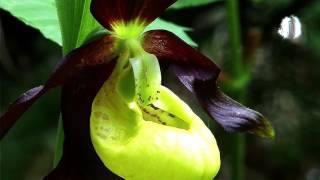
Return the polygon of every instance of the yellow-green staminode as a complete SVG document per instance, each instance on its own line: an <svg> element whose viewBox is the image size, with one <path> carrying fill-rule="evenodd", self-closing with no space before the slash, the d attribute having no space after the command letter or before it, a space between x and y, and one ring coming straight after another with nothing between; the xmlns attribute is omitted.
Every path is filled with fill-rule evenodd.
<svg viewBox="0 0 320 180"><path fill-rule="evenodd" d="M180 99L172 92L163 86L159 85L157 92L157 98L150 104L139 103L138 95L134 87L136 84L133 66L127 63L130 56L129 51L125 51L120 55L113 73L105 83L96 96L92 105L92 110L90 121L91 138L96 152L106 167L121 177L127 180L212 180L218 171L220 166L220 157L215 138L199 117ZM143 56L134 57L138 60L146 57L152 59L149 61L158 61L154 56L147 53Z"/></svg>
<svg viewBox="0 0 320 180"><path fill-rule="evenodd" d="M121 63L123 67L130 66L125 70L120 68L120 71L128 71L125 73L128 77L124 78L130 78L134 77L134 84L135 96L136 102L143 106L150 104L155 101L161 84L161 74L159 62L155 56L146 52L143 48L141 44L142 33L145 27L143 21L137 20L126 23L121 22L117 22L113 24L113 37L114 35L118 41L117 45L119 54L124 54L128 53L126 58L121 58ZM123 88L125 92L128 91L127 88ZM129 76L128 72L129 70L131 74Z"/></svg>

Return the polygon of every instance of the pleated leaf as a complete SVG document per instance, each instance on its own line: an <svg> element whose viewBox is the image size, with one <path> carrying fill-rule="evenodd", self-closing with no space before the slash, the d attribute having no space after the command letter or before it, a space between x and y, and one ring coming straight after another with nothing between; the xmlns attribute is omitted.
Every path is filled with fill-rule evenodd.
<svg viewBox="0 0 320 180"><path fill-rule="evenodd" d="M64 54L79 46L83 44L88 35L94 31L99 29L100 25L97 22L92 16L90 12L90 6L91 0L55 0L57 8L58 16L60 21L62 38L63 44L63 48Z"/></svg>
<svg viewBox="0 0 320 180"><path fill-rule="evenodd" d="M222 1L220 0L178 0L177 2L173 4L170 8L175 9L190 8L198 6L205 5L210 3Z"/></svg>
<svg viewBox="0 0 320 180"><path fill-rule="evenodd" d="M56 11L55 0L0 0L0 8L5 10L9 12L14 16L28 25L34 28L39 30L45 37L55 42L60 45L62 45L62 41L58 19Z"/></svg>

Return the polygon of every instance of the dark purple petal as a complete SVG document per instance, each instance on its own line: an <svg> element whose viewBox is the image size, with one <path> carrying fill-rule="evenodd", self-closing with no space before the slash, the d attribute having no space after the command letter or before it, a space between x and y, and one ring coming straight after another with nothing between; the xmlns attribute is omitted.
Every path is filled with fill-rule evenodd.
<svg viewBox="0 0 320 180"><path fill-rule="evenodd" d="M272 127L268 120L258 112L248 108L237 102L232 99L220 91L217 87L215 79L210 79L210 72L202 69L198 69L191 67L186 67L174 65L171 65L170 68L182 83L192 92L196 95L199 101L202 106L210 116L218 122L226 131L231 132L243 132L247 131L258 135L262 137L267 137L271 138L275 135Z"/></svg>
<svg viewBox="0 0 320 180"><path fill-rule="evenodd" d="M90 135L90 128L89 128L91 109L91 105L96 94L110 74L114 66L114 60L111 64L94 67L88 67L84 69L74 77L72 79L69 83L63 86L61 100L61 111L65 136L63 154L62 158L55 170L53 170L44 180L104 180L108 179L112 180L121 179L106 168L97 155L91 142Z"/></svg>
<svg viewBox="0 0 320 180"><path fill-rule="evenodd" d="M273 137L274 133L271 124L260 113L245 107L227 96L217 89L216 82L220 70L216 64L212 61L171 33L164 30L154 30L154 31L145 32L143 44L145 50L157 56L160 61L162 66L168 64L170 68L178 78L183 85L196 95L200 103L207 113L221 125L226 131L233 132L241 132L248 131L264 137Z"/></svg>
<svg viewBox="0 0 320 180"><path fill-rule="evenodd" d="M253 133L259 136L263 137L274 138L274 132L272 127L268 120L262 115L258 112L248 108L237 102L232 99L219 90L216 85L214 81L195 81L193 86L197 96L200 103L209 115L215 119L226 131L231 132L245 132L245 131Z"/></svg>
<svg viewBox="0 0 320 180"><path fill-rule="evenodd" d="M0 122L0 140L5 135L10 128L21 115L44 93L45 93L43 85L29 90L23 94L13 103L5 114L1 117Z"/></svg>
<svg viewBox="0 0 320 180"><path fill-rule="evenodd" d="M109 30L112 30L112 25L116 22L122 22L126 23L131 20L135 20L138 19L142 21L147 25L162 14L168 7L177 0L92 0L91 5L91 12L98 22L102 25Z"/></svg>
<svg viewBox="0 0 320 180"><path fill-rule="evenodd" d="M60 61L46 83L42 86L37 87L30 90L25 93L9 106L8 110L1 116L0 121L0 140L13 125L17 120L36 100L48 91L53 88L60 85L64 84L69 81L72 77L85 67L108 63L110 60L116 56L114 50L114 39L110 36L105 36L88 44L73 51Z"/></svg>

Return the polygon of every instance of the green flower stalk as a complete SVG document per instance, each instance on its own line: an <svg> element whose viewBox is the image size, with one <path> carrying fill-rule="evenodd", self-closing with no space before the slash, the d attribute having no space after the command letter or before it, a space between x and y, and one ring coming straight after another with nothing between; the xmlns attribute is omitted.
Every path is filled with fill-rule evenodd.
<svg viewBox="0 0 320 180"><path fill-rule="evenodd" d="M172 33L164 30L156 30L144 32L144 28L164 12L176 0L119 0L115 1L103 0L91 0L91 12L97 21L107 29L109 33L95 39L72 51L60 61L48 80L44 85L33 88L22 95L15 101L1 117L0 135L1 139L24 112L45 93L58 86L62 86L61 101L61 111L65 136L62 158L56 168L45 178L46 180L67 179L87 180L92 179L110 179L147 180L153 179L166 180L212 180L216 175L220 167L220 154L215 138L199 117L193 112L191 108L161 82L161 71L167 69L191 92L196 96L204 110L228 132L249 132L264 137L273 137L274 133L271 125L267 119L259 113L236 102L219 90L216 83L220 69L214 62L184 42Z"/></svg>

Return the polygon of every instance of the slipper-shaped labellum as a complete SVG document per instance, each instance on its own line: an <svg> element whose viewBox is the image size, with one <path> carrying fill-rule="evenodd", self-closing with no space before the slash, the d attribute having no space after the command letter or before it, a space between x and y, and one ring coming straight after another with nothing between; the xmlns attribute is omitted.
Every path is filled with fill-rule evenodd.
<svg viewBox="0 0 320 180"><path fill-rule="evenodd" d="M117 64L112 74L99 91L93 102L90 123L92 141L97 153L107 167L112 171L122 177L129 180L167 179L178 180L196 180L201 179L210 180L215 176L220 166L220 157L218 148L214 137L210 131L195 113L187 105L168 89L158 84L160 73L156 68L158 68L157 63L149 63L146 72L150 67L152 73L157 75L141 76L134 73L130 75L138 79L141 78L142 84L148 82L150 86L157 87L155 92L149 93L151 97L157 97L151 103L145 104L141 100L140 94L136 93L134 98L127 98L134 93L127 91L139 88L139 83L134 83L130 82L130 78L122 78L129 75L125 67L128 60L128 54L124 52L120 54ZM145 52L143 56L151 61L157 62L155 57ZM139 71L140 67L132 63L126 68L132 68L134 72ZM128 87L130 85L136 85L136 88ZM137 57L136 61L144 61ZM127 83L127 87L121 85Z"/></svg>

